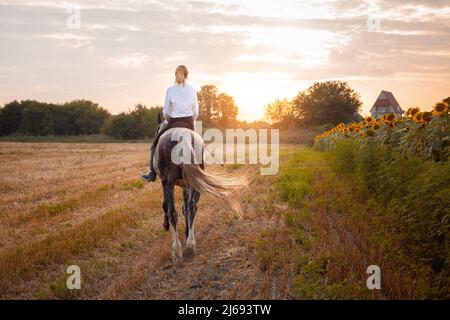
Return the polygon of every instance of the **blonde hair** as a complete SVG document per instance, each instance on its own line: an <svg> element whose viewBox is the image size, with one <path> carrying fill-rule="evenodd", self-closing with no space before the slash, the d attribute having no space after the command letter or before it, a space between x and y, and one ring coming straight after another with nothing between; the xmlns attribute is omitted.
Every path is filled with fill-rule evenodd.
<svg viewBox="0 0 450 320"><path fill-rule="evenodd" d="M188 76L188 71L187 67L183 65L180 65L176 68L175 73L175 82L178 84L182 84L184 85Z"/></svg>

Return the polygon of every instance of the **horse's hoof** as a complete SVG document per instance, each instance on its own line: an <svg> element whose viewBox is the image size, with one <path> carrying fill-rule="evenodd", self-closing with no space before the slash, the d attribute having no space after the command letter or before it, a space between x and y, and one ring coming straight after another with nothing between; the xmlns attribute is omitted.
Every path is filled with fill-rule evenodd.
<svg viewBox="0 0 450 320"><path fill-rule="evenodd" d="M192 260L195 256L195 248L193 247L185 247L183 251L183 258L187 260Z"/></svg>
<svg viewBox="0 0 450 320"><path fill-rule="evenodd" d="M172 261L175 262L181 262L183 259L183 255L181 249L180 247L180 249L172 251Z"/></svg>
<svg viewBox="0 0 450 320"><path fill-rule="evenodd" d="M171 260L172 262L172 266L175 267L179 267L183 265L184 260L182 256L181 257L177 256L172 256Z"/></svg>

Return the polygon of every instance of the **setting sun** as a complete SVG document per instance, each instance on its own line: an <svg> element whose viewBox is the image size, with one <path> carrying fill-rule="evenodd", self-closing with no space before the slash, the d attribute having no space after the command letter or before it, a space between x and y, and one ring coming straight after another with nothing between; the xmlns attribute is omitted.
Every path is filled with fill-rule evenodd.
<svg viewBox="0 0 450 320"><path fill-rule="evenodd" d="M227 74L219 86L221 90L228 92L234 97L239 108L239 112L238 119L250 121L260 119L264 117L264 105L278 97L291 97L295 95L298 90L307 88L305 83L304 87L299 87L299 82L291 80L287 74L281 73L252 73L243 73Z"/></svg>
<svg viewBox="0 0 450 320"><path fill-rule="evenodd" d="M238 57L238 62L248 65L246 72L228 72L218 82L219 86L234 97L239 107L239 119L244 120L254 120L261 119L264 115L264 105L280 97L293 97L298 91L306 88L308 81L301 81L302 74L292 75L290 68L298 70L310 70L315 67L326 63L335 36L331 32L309 30L304 31L289 27L284 28L256 28L248 30L251 34L246 44L252 53L248 55L242 55Z"/></svg>

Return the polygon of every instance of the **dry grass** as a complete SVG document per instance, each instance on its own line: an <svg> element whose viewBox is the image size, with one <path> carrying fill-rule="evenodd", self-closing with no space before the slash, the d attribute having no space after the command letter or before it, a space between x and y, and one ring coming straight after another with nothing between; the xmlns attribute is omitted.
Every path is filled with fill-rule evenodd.
<svg viewBox="0 0 450 320"><path fill-rule="evenodd" d="M225 170L234 175L249 174L253 177L249 189L239 194L244 213L243 217L239 217L229 209L207 197L202 197L196 221L197 255L195 261L173 266L170 259L171 235L162 228L163 216L160 184L144 184L138 180L139 175L147 169L149 148L148 144L128 143L117 144L55 143L22 143L0 142L0 280L0 298L24 299L118 298L153 299L182 298L290 298L290 283L286 279L290 277L291 264L276 264L269 273L256 254L258 242L270 229L283 230L282 208L274 208L274 199L269 197L272 179L256 175L258 168L253 166L229 166L224 169L209 167L208 170ZM67 265L79 264L82 274L82 290L70 291L65 286ZM181 214L181 191L176 192L178 209ZM184 221L180 216L180 234L183 240Z"/></svg>
<svg viewBox="0 0 450 320"><path fill-rule="evenodd" d="M0 215L1 234L0 269L2 273L0 280L0 293L10 292L16 284L25 281L34 280L42 274L46 267L56 263L64 263L69 258L98 245L102 242L131 227L139 220L156 211L158 190L153 195L143 189L143 184L135 178L145 169L148 146L143 144L95 144L1 143L0 186L2 197L0 201L1 217Z"/></svg>
<svg viewBox="0 0 450 320"><path fill-rule="evenodd" d="M163 212L161 206L161 189L159 184L143 184L137 178L148 167L148 144L0 143L0 297L4 299L100 299L220 299L363 298L379 299L416 297L418 284L413 282L414 275L406 273L394 263L378 258L383 255L382 247L372 238L365 219L370 213L367 206L349 181L335 175L322 154L290 145L283 146L280 176L259 176L259 167L246 165L206 168L213 171L223 170L232 175L250 177L249 188L237 194L244 213L241 217L208 196L201 196L196 222L197 255L193 261L175 265L170 261L171 233L163 230ZM365 287L365 268L371 264L379 264L382 270L383 292L370 292ZM67 265L79 264L82 274L82 290L70 291L65 286ZM184 220L181 214L181 193L179 189L176 194L180 225L180 237L184 240Z"/></svg>

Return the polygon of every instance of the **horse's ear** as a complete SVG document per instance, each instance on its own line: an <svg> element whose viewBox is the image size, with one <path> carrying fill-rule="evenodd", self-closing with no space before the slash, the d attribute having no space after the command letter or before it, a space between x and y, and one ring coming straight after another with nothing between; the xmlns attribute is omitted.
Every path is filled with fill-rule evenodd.
<svg viewBox="0 0 450 320"><path fill-rule="evenodd" d="M158 113L157 121L159 125L160 124L163 122L163 118L162 113Z"/></svg>

